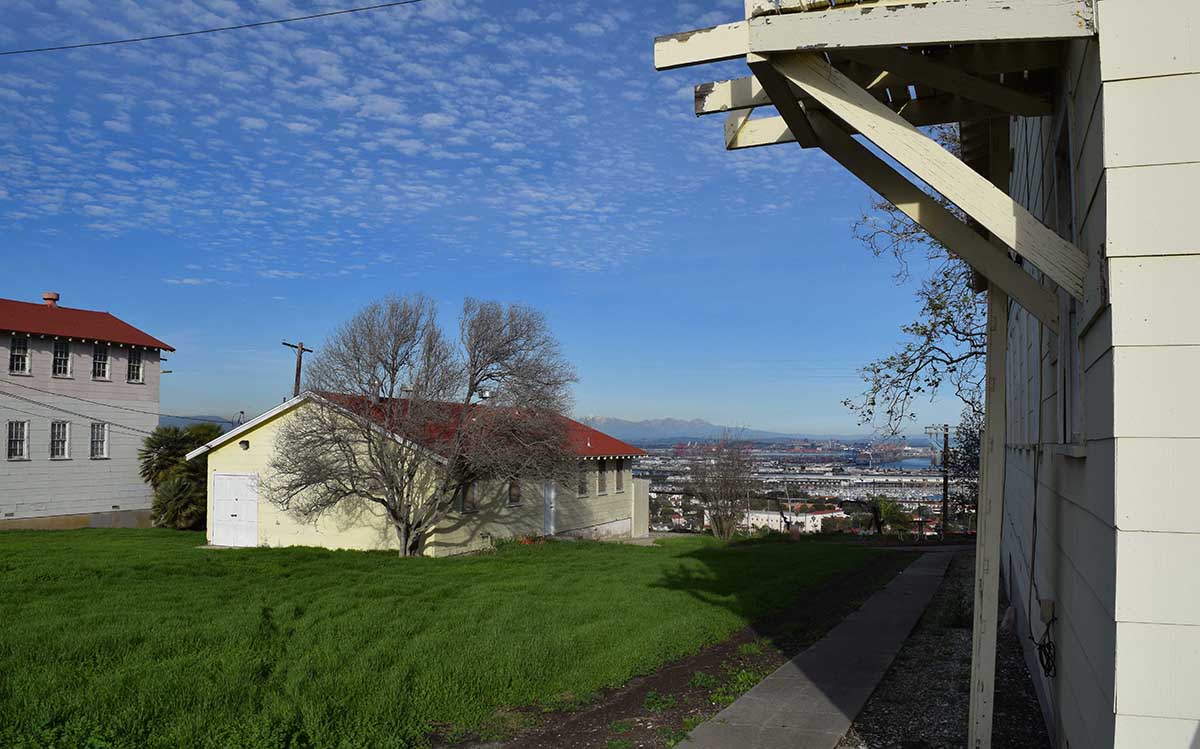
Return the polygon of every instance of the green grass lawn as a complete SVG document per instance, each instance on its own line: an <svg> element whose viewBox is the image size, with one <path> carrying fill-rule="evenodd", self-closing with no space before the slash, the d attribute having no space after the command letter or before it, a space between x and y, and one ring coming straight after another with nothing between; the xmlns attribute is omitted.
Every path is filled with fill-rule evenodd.
<svg viewBox="0 0 1200 749"><path fill-rule="evenodd" d="M880 551L830 544L768 542L723 546L700 536L671 539L656 548L590 543L509 546L494 554L449 560L399 559L389 554L296 549L203 550L203 534L160 530L0 532L0 746L358 747L421 746L430 733L486 729L506 707L562 707L713 643L827 578L867 565Z"/></svg>

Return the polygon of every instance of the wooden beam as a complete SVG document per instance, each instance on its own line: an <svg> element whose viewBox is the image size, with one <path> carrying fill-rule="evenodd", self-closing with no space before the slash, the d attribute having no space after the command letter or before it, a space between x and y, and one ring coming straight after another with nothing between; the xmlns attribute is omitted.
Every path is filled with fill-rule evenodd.
<svg viewBox="0 0 1200 749"><path fill-rule="evenodd" d="M657 37L654 42L654 62L656 70L664 70L736 58L749 53L747 25L744 21L728 24Z"/></svg>
<svg viewBox="0 0 1200 749"><path fill-rule="evenodd" d="M1044 273L1078 299L1082 299L1087 265L1086 255L1033 217L1025 208L876 99L815 53L798 53L771 57L775 67L787 78L802 88L837 117L852 127L999 238L1007 246L1031 261Z"/></svg>
<svg viewBox="0 0 1200 749"><path fill-rule="evenodd" d="M909 123L919 127L956 122L963 120L992 117L997 113L988 107L951 96L937 96L926 99L915 99L902 104L898 112ZM736 150L795 142L783 117L763 117L749 120L734 138L726 137L726 150ZM808 111L828 111L818 105Z"/></svg>
<svg viewBox="0 0 1200 749"><path fill-rule="evenodd" d="M1006 250L993 244L955 216L929 195L820 112L810 112L808 118L824 151L855 175L868 186L894 205L952 252L988 278L995 287L1008 293L1051 330L1059 330L1058 298L1009 258Z"/></svg>
<svg viewBox="0 0 1200 749"><path fill-rule="evenodd" d="M1094 36L1096 31L1091 3L1081 0L947 0L930 0L918 3L881 6L871 4L855 5L827 11L758 16L749 21L749 51L765 54L811 50L830 52L844 48L878 47L1027 40L1065 39Z"/></svg>
<svg viewBox="0 0 1200 749"><path fill-rule="evenodd" d="M1062 58L1062 44L1058 42L1009 43L960 45L953 47L940 47L923 56L973 75L991 75L1057 67ZM736 109L770 105L771 101L753 75L741 78L698 84L695 88L695 114L699 116L725 112ZM847 59L834 61L835 66L881 100L886 100L885 88L913 85L918 86L918 101L922 96L922 84L917 78L899 76L897 71L880 71L872 65L869 77L859 74L855 67L865 70L864 66L850 59L852 53L861 51L840 52L834 53ZM807 107L813 100L797 87L791 86L795 94Z"/></svg>
<svg viewBox="0 0 1200 749"><path fill-rule="evenodd" d="M969 749L988 749L991 744L997 630L1001 535L1003 519L1003 498L1005 470L1006 414L1006 362L1008 330L1008 296L992 286L988 292L988 316L986 336L985 422L981 456L980 490L977 514L974 614L968 740Z"/></svg>
<svg viewBox="0 0 1200 749"><path fill-rule="evenodd" d="M930 57L903 49L878 49L841 50L839 54L850 59L894 73L908 79L926 84L938 90L990 106L999 111L1023 116L1036 117L1051 114L1053 110L1050 102L1045 98L972 75L950 65Z"/></svg>
<svg viewBox="0 0 1200 749"><path fill-rule="evenodd" d="M759 55L747 55L747 63L754 75L781 115L785 120L796 141L803 147L811 147L816 145L817 139L808 121L805 108L793 94L790 83L775 68L770 60Z"/></svg>

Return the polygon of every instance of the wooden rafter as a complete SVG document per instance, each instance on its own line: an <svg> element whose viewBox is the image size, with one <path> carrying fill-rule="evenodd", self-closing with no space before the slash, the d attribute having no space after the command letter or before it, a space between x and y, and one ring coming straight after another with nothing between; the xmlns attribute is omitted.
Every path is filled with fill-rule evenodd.
<svg viewBox="0 0 1200 749"><path fill-rule="evenodd" d="M953 96L942 95L914 99L894 108L910 124L920 127L991 117L997 113L991 108ZM731 138L726 132L725 144L726 150L739 150L796 141L783 117L776 116L751 119ZM826 111L823 106L809 107L809 111Z"/></svg>
<svg viewBox="0 0 1200 749"><path fill-rule="evenodd" d="M1022 116L1044 116L1052 113L1052 106L1046 98L973 75L949 64L919 53L897 48L893 49L869 49L841 50L839 54L848 58L898 75L905 79L923 83L943 92L957 95L991 107L999 111Z"/></svg>
<svg viewBox="0 0 1200 749"><path fill-rule="evenodd" d="M805 108L793 94L790 82L780 74L769 59L758 55L747 55L747 63L764 90L771 98L777 109L786 120L795 139L802 147L813 147L817 142L816 136L808 122Z"/></svg>
<svg viewBox="0 0 1200 749"><path fill-rule="evenodd" d="M780 73L822 104L839 119L855 129L894 159L977 221L1006 245L1031 261L1044 273L1078 299L1082 299L1088 257L1076 247L1057 235L1011 198L872 96L813 52L772 56L773 63Z"/></svg>

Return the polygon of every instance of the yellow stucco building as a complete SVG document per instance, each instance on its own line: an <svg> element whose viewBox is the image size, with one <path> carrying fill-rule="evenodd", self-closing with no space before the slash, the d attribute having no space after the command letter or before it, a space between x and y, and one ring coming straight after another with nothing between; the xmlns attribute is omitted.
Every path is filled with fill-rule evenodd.
<svg viewBox="0 0 1200 749"><path fill-rule="evenodd" d="M585 538L628 538L648 535L648 482L632 479L632 460L645 452L577 422L570 421L571 446L579 459L579 479L575 487L538 479L482 482L471 486L471 504L448 514L426 541L424 553L429 556L445 556L489 549L497 540L526 536L561 536ZM259 484L268 480L281 426L302 408L312 408L312 394L304 393L236 428L188 455L188 460L207 454L207 540L214 546L311 546L335 549L398 550L396 532L381 506L367 501L342 503L313 522L280 508L259 493Z"/></svg>

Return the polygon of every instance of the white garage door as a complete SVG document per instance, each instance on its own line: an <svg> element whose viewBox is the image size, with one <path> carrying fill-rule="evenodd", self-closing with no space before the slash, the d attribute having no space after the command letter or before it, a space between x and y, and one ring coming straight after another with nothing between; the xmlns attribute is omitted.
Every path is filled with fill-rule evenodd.
<svg viewBox="0 0 1200 749"><path fill-rule="evenodd" d="M213 480L213 491L212 544L220 546L253 547L258 545L257 528L258 478L256 474L215 474Z"/></svg>

